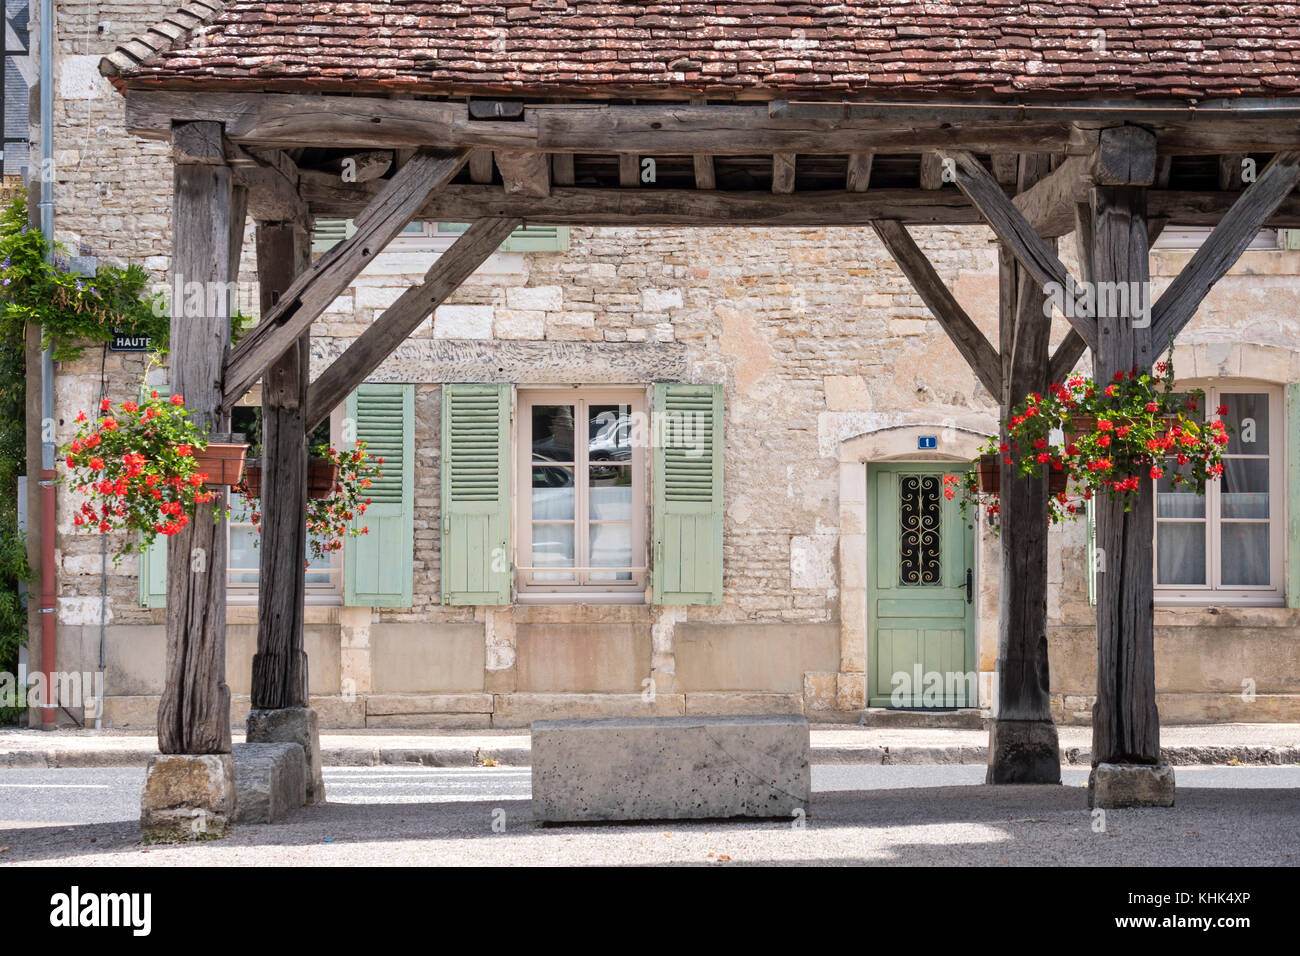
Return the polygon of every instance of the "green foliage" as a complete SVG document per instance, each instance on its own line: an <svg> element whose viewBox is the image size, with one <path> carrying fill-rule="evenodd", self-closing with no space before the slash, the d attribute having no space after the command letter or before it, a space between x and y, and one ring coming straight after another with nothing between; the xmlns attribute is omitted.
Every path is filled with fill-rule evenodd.
<svg viewBox="0 0 1300 956"><path fill-rule="evenodd" d="M135 336L148 336L156 349L166 351L170 320L161 294L147 295L149 274L134 264L123 269L102 265L92 279L70 272L67 250L57 243L53 245L37 230L29 227L26 202L21 195L0 213L0 298L6 324L30 324L42 328L43 344L52 347L56 361L66 361L77 358L88 342L111 342L114 328ZM53 263L45 261L52 251Z"/></svg>

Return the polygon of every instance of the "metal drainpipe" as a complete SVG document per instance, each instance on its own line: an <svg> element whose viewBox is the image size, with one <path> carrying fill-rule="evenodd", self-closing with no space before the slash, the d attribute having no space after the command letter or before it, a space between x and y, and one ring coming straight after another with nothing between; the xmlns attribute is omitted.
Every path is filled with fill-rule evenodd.
<svg viewBox="0 0 1300 956"><path fill-rule="evenodd" d="M51 349L42 348L42 464L40 476L41 496L41 659L46 681L45 698L42 710L42 729L51 730L56 727L56 712L53 706L56 662L55 650L57 601L56 597L55 540L56 530L55 509L54 362ZM40 71L39 78L41 145L42 150L40 216L41 230L49 244L48 261L53 261L55 203L53 198L54 180L53 111L53 0L40 0Z"/></svg>

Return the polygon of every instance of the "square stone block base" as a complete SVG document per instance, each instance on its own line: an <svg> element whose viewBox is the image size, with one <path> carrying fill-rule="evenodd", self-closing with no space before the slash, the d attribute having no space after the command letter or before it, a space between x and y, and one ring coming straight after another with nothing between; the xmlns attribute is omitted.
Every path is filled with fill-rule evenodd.
<svg viewBox="0 0 1300 956"><path fill-rule="evenodd" d="M306 804L307 767L303 749L298 743L246 743L233 745L237 796L234 823L276 823Z"/></svg>
<svg viewBox="0 0 1300 956"><path fill-rule="evenodd" d="M249 711L246 727L246 739L248 743L295 743L301 746L306 758L306 804L311 805L325 804L325 798L319 737L318 719L315 710L309 707L274 709L253 709Z"/></svg>
<svg viewBox="0 0 1300 956"><path fill-rule="evenodd" d="M715 819L741 817L803 819L811 799L809 725L803 716L749 715L536 721L532 726L532 818L541 823Z"/></svg>
<svg viewBox="0 0 1300 956"><path fill-rule="evenodd" d="M1057 730L1052 721L1004 720L994 719L989 726L990 730L986 784L1059 784L1061 780L1060 767L1061 763Z"/></svg>
<svg viewBox="0 0 1300 956"><path fill-rule="evenodd" d="M147 767L145 784L142 796L141 828L145 840L173 841L222 837L233 820L236 803L234 762L231 754L199 755L181 755L161 754L151 758Z"/></svg>
<svg viewBox="0 0 1300 956"><path fill-rule="evenodd" d="M1170 807L1174 805L1175 789L1175 774L1170 765L1147 765L1102 763L1094 767L1089 777L1089 806L1093 808Z"/></svg>

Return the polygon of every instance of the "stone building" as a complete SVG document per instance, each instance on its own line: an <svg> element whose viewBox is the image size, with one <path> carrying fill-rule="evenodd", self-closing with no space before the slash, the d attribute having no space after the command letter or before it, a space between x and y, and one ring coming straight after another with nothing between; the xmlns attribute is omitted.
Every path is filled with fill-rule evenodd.
<svg viewBox="0 0 1300 956"><path fill-rule="evenodd" d="M997 426L996 406L869 229L566 229L517 233L330 420L336 442L349 422L393 463L368 535L310 573L306 637L313 702L325 727L512 727L545 717L801 711L813 719L856 722L865 706L987 707L992 698L999 587L995 544L985 526L969 527L946 511L937 544L946 594L921 611L887 574L901 554L900 516L906 508L944 508L931 479L971 457ZM1156 639L1158 701L1167 722L1300 720L1300 257L1285 232L1270 231L1213 291L1174 353L1179 379L1254 422L1261 442L1199 513L1170 511L1152 537L1158 560ZM171 194L168 146L126 134L120 98L97 71L101 56L158 21L174 4L74 2L59 3L55 147L58 238L110 262L139 262L166 285ZM71 527L72 499L59 491L58 669L105 670L105 726L152 726L163 679L164 617L157 553L104 566L99 540ZM472 540L453 529L444 421L485 394L509 414L494 463L511 480L511 508L485 518L506 528L507 547L483 582L462 574ZM1060 722L1088 722L1096 669L1085 521L1052 527L1049 607L1053 705ZM326 366L449 245L456 223L415 223L313 327L313 367ZM998 260L990 232L974 227L914 230L969 315L996 341ZM167 379L148 354L94 350L57 369L59 441L66 441L77 411ZM238 724L246 707L256 626L256 557L246 523L232 522L228 670ZM671 469L634 435L658 405L681 413L699 443L675 510L662 496ZM1163 235L1151 258L1156 285L1176 274L1201 237L1186 230ZM902 677L933 672L971 676L937 701L896 695ZM239 291L243 312L256 312L255 272L249 255ZM317 223L324 246L347 225Z"/></svg>

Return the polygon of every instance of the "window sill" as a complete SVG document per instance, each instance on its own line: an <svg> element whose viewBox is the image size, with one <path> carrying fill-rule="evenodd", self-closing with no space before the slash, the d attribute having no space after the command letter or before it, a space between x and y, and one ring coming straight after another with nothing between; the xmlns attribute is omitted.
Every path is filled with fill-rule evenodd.
<svg viewBox="0 0 1300 956"><path fill-rule="evenodd" d="M1264 605L1257 603L1251 605L1239 604L1207 603L1174 605L1166 603L1158 603L1155 608L1154 623L1156 627L1190 627L1209 626L1213 627L1290 628L1300 627L1300 609L1286 607L1280 604Z"/></svg>
<svg viewBox="0 0 1300 956"><path fill-rule="evenodd" d="M648 603L644 591L626 592L628 593L608 592L586 593L572 592L516 593L514 602L521 605L644 605Z"/></svg>

